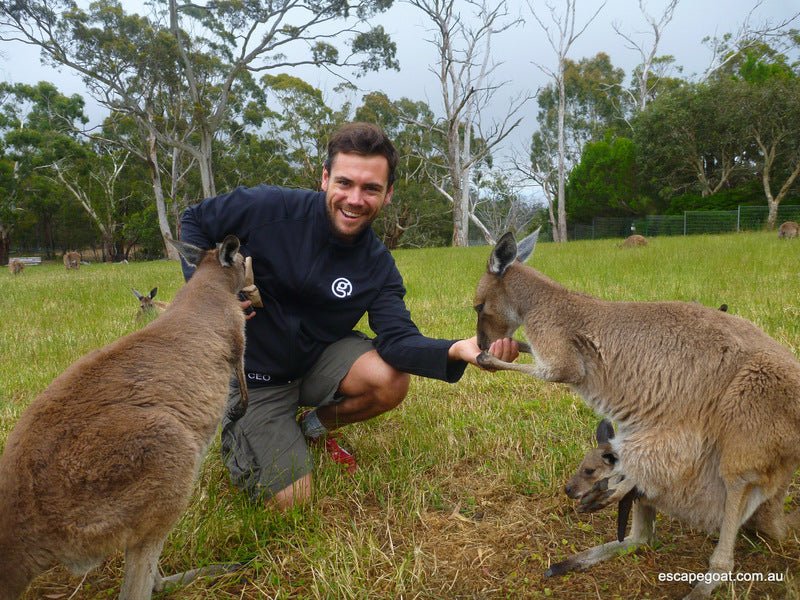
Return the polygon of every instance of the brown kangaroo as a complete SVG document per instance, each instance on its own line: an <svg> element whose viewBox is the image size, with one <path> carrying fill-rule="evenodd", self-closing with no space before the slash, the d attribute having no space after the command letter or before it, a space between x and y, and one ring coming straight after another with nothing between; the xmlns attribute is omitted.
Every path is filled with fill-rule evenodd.
<svg viewBox="0 0 800 600"><path fill-rule="evenodd" d="M237 374L242 392L246 390L243 370L244 316L236 295L244 280L244 263L236 236L228 236L217 249L207 251L179 242L171 242L197 271L178 293L168 311L147 326L81 358L58 377L27 408L8 437L0 463L0 600L16 600L36 576L59 563L81 575L121 548L125 553L125 573L119 598L126 600L145 600L168 582L192 579L195 571L162 581L157 567L164 540L187 505L200 464L224 411L232 370ZM242 416L247 398L235 410L233 417Z"/></svg>
<svg viewBox="0 0 800 600"><path fill-rule="evenodd" d="M25 266L23 262L17 259L11 259L8 264L9 272L14 275L21 273Z"/></svg>
<svg viewBox="0 0 800 600"><path fill-rule="evenodd" d="M797 222L793 221L786 221L779 226L778 233L778 238L782 238L786 239L797 238L800 231L800 226Z"/></svg>
<svg viewBox="0 0 800 600"><path fill-rule="evenodd" d="M64 265L67 270L73 269L78 270L80 266L81 259L80 254L76 251L66 251L63 256L63 261Z"/></svg>
<svg viewBox="0 0 800 600"><path fill-rule="evenodd" d="M534 249L537 232L517 245L510 233L503 236L492 251L487 270L478 284L475 301L478 343L483 350L478 361L487 368L517 370L547 381L568 384L593 410L619 424L615 445L619 448L616 475L605 481L607 488L597 494L596 506L617 502L637 486L650 503L645 510L635 510L632 536L585 551L572 559L583 568L615 555L619 549L645 542L651 538L656 508L693 526L719 531L719 541L711 557L708 575L693 588L686 598L706 598L719 582L718 574L733 571L734 544L740 527L752 517L778 538L786 533L782 502L793 474L800 461L800 364L793 354L747 320L691 302L609 302L568 290L524 263ZM504 363L485 351L494 340L510 336L523 323L535 364Z"/></svg>
<svg viewBox="0 0 800 600"><path fill-rule="evenodd" d="M169 306L169 302L154 300L158 290L157 286L150 291L149 295L143 295L135 289L131 288L132 292L139 301L140 305L140 309L137 313L137 319L152 319L164 312Z"/></svg>

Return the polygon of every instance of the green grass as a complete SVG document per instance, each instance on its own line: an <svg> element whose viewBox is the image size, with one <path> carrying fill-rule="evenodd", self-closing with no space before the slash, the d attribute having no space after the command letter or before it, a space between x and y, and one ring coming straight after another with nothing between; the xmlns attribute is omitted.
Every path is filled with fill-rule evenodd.
<svg viewBox="0 0 800 600"><path fill-rule="evenodd" d="M244 571L212 581L203 581L164 596L171 598L546 598L676 598L687 592L687 586L658 584L659 571L705 571L714 539L668 520L659 523L660 547L558 580L541 579L550 562L613 537L614 511L591 516L579 515L560 489L589 445L597 418L566 388L511 373L486 374L470 367L461 382L453 385L415 377L404 405L379 418L343 429L344 440L358 455L360 470L352 479L320 457L313 505L279 514L252 504L229 486L216 441L208 453L190 507L168 538L160 565L168 573L214 562L249 561ZM612 300L687 300L716 307L726 302L730 311L753 321L800 356L800 243L777 240L775 235L754 233L682 238L653 238L645 249L619 249L617 239L539 245L531 262L541 271L570 288ZM130 290L159 287L158 299L170 300L183 282L177 264L161 261L123 265L92 264L72 273L53 263L29 268L16 277L0 272L0 447L22 411L52 379L83 354L136 329L137 302ZM421 331L433 337L458 338L474 335L473 292L488 257L489 248L402 250L395 255L408 289L407 303ZM721 587L715 598L798 597L800 545L795 537L781 544L742 540L737 547L737 571L788 573L787 584ZM124 565L117 555L81 581L58 568L40 577L25 598L67 597L80 586L74 598L105 598L117 595ZM797 506L797 487L788 502Z"/></svg>

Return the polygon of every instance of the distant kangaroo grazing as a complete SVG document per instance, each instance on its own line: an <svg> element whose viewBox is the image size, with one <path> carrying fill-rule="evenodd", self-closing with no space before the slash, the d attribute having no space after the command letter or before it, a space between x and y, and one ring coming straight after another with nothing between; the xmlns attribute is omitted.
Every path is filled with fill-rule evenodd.
<svg viewBox="0 0 800 600"><path fill-rule="evenodd" d="M629 236L622 242L621 247L625 248L638 247L642 247L647 246L647 239L643 236L638 234L634 234Z"/></svg>
<svg viewBox="0 0 800 600"><path fill-rule="evenodd" d="M778 233L778 238L790 239L791 238L797 238L800 233L800 226L797 222L793 221L786 221L779 226Z"/></svg>
<svg viewBox="0 0 800 600"><path fill-rule="evenodd" d="M158 290L155 286L148 295L143 295L135 289L131 288L132 292L139 301L140 305L140 309L137 313L137 318L151 318L157 316L165 311L169 306L168 302L154 300Z"/></svg>
<svg viewBox="0 0 800 600"><path fill-rule="evenodd" d="M167 312L147 326L77 360L29 405L8 437L0 463L0 600L16 600L36 576L60 562L77 575L89 571L116 550L125 550L125 573L119 597L124 600L146 600L168 583L183 583L207 572L191 571L163 580L158 573L158 559L166 537L186 507L200 465L224 411L232 372L236 372L242 392L246 391L243 369L244 315L236 295L244 280L244 263L236 236L228 236L216 249L207 251L179 242L171 242L197 271L178 293ZM240 405L231 409L236 419L246 410L246 393Z"/></svg>
<svg viewBox="0 0 800 600"><path fill-rule="evenodd" d="M79 253L75 251L66 251L63 256L63 261L64 265L67 270L74 269L79 269L80 265L81 258Z"/></svg>
<svg viewBox="0 0 800 600"><path fill-rule="evenodd" d="M734 546L740 527L750 519L757 528L778 539L785 534L786 523L782 503L800 457L800 364L792 353L747 320L691 302L613 302L570 291L524 263L534 249L537 232L517 244L510 232L502 237L492 251L487 268L477 287L475 303L480 364L488 368L520 371L550 382L568 383L597 413L617 423L615 476L606 480L594 503L597 507L619 501L636 486L648 502L635 505L633 530L630 537L593 548L571 558L577 568L584 568L652 538L655 515L654 507L691 525L719 533L719 541L711 556L708 575L693 588L686 598L706 598L719 583L719 574L732 571ZM506 363L486 352L493 341L509 336L523 323L535 364Z"/></svg>
<svg viewBox="0 0 800 600"><path fill-rule="evenodd" d="M9 272L14 275L21 273L25 266L23 262L17 259L11 259L8 264Z"/></svg>

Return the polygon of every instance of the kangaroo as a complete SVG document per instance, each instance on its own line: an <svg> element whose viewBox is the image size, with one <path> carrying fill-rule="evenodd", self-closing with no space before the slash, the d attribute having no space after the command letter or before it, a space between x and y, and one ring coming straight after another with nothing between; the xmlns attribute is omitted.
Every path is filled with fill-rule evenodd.
<svg viewBox="0 0 800 600"><path fill-rule="evenodd" d="M597 425L596 434L597 446L587 453L576 471L565 486L565 492L571 499L582 500L578 507L578 512L587 512L595 504L586 502L583 498L589 498L588 494L595 491L598 483L609 479L615 475L615 468L618 461L618 455L610 440L614 438L614 431L612 423L608 419L604 419ZM617 539L621 543L624 539L628 521L633 504L642 494L635 487L618 502ZM546 572L548 576L565 573L570 567L575 568L569 560L553 566Z"/></svg>
<svg viewBox="0 0 800 600"><path fill-rule="evenodd" d="M80 268L80 262L81 258L79 253L75 251L66 251L63 256L63 262L66 270L74 269L76 270Z"/></svg>
<svg viewBox="0 0 800 600"><path fill-rule="evenodd" d="M168 302L154 300L158 290L156 286L150 291L149 295L143 295L135 289L131 288L132 292L139 301L140 305L140 309L137 313L137 318L141 319L149 317L153 318L164 312L169 306Z"/></svg>
<svg viewBox="0 0 800 600"><path fill-rule="evenodd" d="M205 251L185 243L170 241L197 271L178 293L169 310L149 325L77 360L28 406L9 435L0 463L0 600L16 600L37 575L61 562L75 574L84 574L120 548L125 551L125 573L119 597L124 600L146 600L169 583L184 583L201 573L192 571L161 580L157 562L168 533L186 507L200 464L224 412L232 370L236 372L243 398L231 418L239 418L246 408L246 388L243 369L244 315L236 295L244 280L244 263L236 236L228 236L215 250Z"/></svg>
<svg viewBox="0 0 800 600"><path fill-rule="evenodd" d="M619 246L623 248L640 247L647 246L647 239L643 236L638 234L634 234L626 238Z"/></svg>
<svg viewBox="0 0 800 600"><path fill-rule="evenodd" d="M8 264L9 272L14 275L21 273L25 266L23 262L17 259L11 259Z"/></svg>
<svg viewBox="0 0 800 600"><path fill-rule="evenodd" d="M779 226L778 233L778 238L782 238L787 239L796 238L800 232L800 226L797 222L793 221L786 221Z"/></svg>
<svg viewBox="0 0 800 600"><path fill-rule="evenodd" d="M495 246L476 292L478 362L486 368L516 370L548 381L568 384L595 412L619 424L615 446L622 449L613 476L588 508L617 502L637 486L650 504L634 508L634 523L630 537L590 549L572 558L583 568L615 555L619 549L646 543L652 536L656 508L693 526L719 532L719 541L710 558L709 573L685 598L706 598L719 583L719 573L733 571L734 544L740 527L752 517L778 539L785 534L782 502L796 467L800 464L800 364L792 353L745 319L691 302L613 302L570 291L522 262L532 254L539 230L517 245L512 234L506 233ZM505 363L487 352L492 341L510 336L523 324L535 363L527 364Z"/></svg>

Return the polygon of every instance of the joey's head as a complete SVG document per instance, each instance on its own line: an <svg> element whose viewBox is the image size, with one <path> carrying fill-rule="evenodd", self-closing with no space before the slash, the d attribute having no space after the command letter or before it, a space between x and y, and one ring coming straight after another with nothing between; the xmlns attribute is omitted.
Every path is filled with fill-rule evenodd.
<svg viewBox="0 0 800 600"><path fill-rule="evenodd" d="M507 285L506 275L510 266L517 262L524 262L533 252L539 232L538 228L537 230L517 244L511 232L504 234L497 243L492 252L488 261L487 270L478 283L474 304L477 315L477 336L479 348L486 351L493 341L511 336L522 323L522 317L516 307L515 295L520 292L516 287Z"/></svg>
<svg viewBox="0 0 800 600"><path fill-rule="evenodd" d="M240 291L245 284L245 258L239 253L240 241L235 235L228 235L215 249L205 250L187 243L174 240L168 240L176 248L187 263L194 266L199 270L209 268L219 269L220 276L227 282L232 293Z"/></svg>
<svg viewBox="0 0 800 600"><path fill-rule="evenodd" d="M567 483L565 487L565 492L571 499L579 499L592 489L595 483L612 475L614 469L618 461L618 456L612 446L610 441L614 436L613 424L608 420L604 418L599 424L596 431L596 437L598 445L586 454L577 470Z"/></svg>

